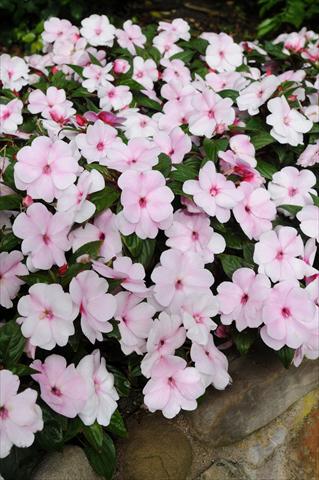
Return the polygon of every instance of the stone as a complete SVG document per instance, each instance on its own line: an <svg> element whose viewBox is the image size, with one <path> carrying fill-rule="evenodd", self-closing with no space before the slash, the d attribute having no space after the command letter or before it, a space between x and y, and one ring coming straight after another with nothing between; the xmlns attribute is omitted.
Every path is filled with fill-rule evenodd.
<svg viewBox="0 0 319 480"><path fill-rule="evenodd" d="M219 459L214 462L214 464L199 477L199 480L249 480L249 478L238 463L234 462L224 459Z"/></svg>
<svg viewBox="0 0 319 480"><path fill-rule="evenodd" d="M135 421L128 425L129 436L122 447L122 458L123 468L121 480L185 480L190 470L192 462L192 451L190 443L186 436L178 429L170 424L168 420L160 418L153 414L142 418L141 422Z"/></svg>
<svg viewBox="0 0 319 480"><path fill-rule="evenodd" d="M32 480L98 480L102 478L96 474L91 467L83 450L77 446L66 446L62 452L56 452L48 454L38 468Z"/></svg>
<svg viewBox="0 0 319 480"><path fill-rule="evenodd" d="M225 446L239 441L267 424L287 410L290 406L316 387L318 383L318 361L304 361L298 368L291 366L288 370L284 368L276 355L264 355L257 356L255 352L253 358L249 356L236 359L231 364L230 373L234 382L222 392L212 389L208 391L203 401L195 412L191 412L188 416L192 431L197 439L213 447Z"/></svg>

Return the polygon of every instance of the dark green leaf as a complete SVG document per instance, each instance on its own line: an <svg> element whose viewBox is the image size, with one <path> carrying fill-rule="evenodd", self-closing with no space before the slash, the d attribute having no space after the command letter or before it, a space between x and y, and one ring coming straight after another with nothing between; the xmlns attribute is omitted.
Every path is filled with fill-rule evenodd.
<svg viewBox="0 0 319 480"><path fill-rule="evenodd" d="M170 60L178 59L183 61L186 64L188 64L192 59L194 55L194 51L190 50L186 50L182 52L179 52L170 57Z"/></svg>
<svg viewBox="0 0 319 480"><path fill-rule="evenodd" d="M221 151L225 151L228 145L228 140L223 138L221 139L216 140L205 138L203 144L204 149L206 156L202 163L202 167L206 162L207 160L211 160L215 162L217 161L218 157L218 152Z"/></svg>
<svg viewBox="0 0 319 480"><path fill-rule="evenodd" d="M126 79L122 80L122 79L117 83L120 85L125 85L129 87L131 91L140 92L144 87L133 79Z"/></svg>
<svg viewBox="0 0 319 480"><path fill-rule="evenodd" d="M120 196L120 192L112 187L107 186L104 189L94 193L90 195L90 200L96 207L96 213L98 213L108 208L109 208L116 203Z"/></svg>
<svg viewBox="0 0 319 480"><path fill-rule="evenodd" d="M92 64L100 66L102 66L100 61L93 55L91 53L87 52L90 58Z"/></svg>
<svg viewBox="0 0 319 480"><path fill-rule="evenodd" d="M311 195L311 196L313 200L315 206L319 207L319 196L312 194Z"/></svg>
<svg viewBox="0 0 319 480"><path fill-rule="evenodd" d="M249 329L245 329L245 330L241 332L235 331L232 334L232 338L237 348L241 355L246 355L257 338L257 331L255 330Z"/></svg>
<svg viewBox="0 0 319 480"><path fill-rule="evenodd" d="M233 273L238 269L243 267L252 268L254 267L254 265L240 257L232 255L226 254L222 254L218 256L221 261L222 265L224 271L229 278L232 278Z"/></svg>
<svg viewBox="0 0 319 480"><path fill-rule="evenodd" d="M84 450L91 465L97 474L103 476L107 480L111 480L115 469L116 455L114 444L111 438L104 432L102 445L98 451L90 445L85 446Z"/></svg>
<svg viewBox="0 0 319 480"><path fill-rule="evenodd" d="M14 173L14 165L13 163L9 163L9 164L6 168L3 175L3 183L8 186L12 188L15 188Z"/></svg>
<svg viewBox="0 0 319 480"><path fill-rule="evenodd" d="M81 77L83 78L83 67L82 67L78 65L68 64L69 67L76 73ZM87 90L86 92L88 93Z"/></svg>
<svg viewBox="0 0 319 480"><path fill-rule="evenodd" d="M224 89L226 90L219 91L218 94L219 95L223 98L229 98L234 101L236 100L239 95L239 92L236 90L228 89Z"/></svg>
<svg viewBox="0 0 319 480"><path fill-rule="evenodd" d="M43 272L44 271L37 271L39 272L32 273L27 275L19 276L20 279L24 281L27 285L31 286L38 283L55 283L55 279L50 276L47 271Z"/></svg>
<svg viewBox="0 0 319 480"><path fill-rule="evenodd" d="M0 233L0 252L9 252L11 251L18 246L21 242L21 240L16 237L13 233L10 233L6 234Z"/></svg>
<svg viewBox="0 0 319 480"><path fill-rule="evenodd" d="M17 364L15 365L10 367L10 371L14 374L20 376L18 377L29 375L33 375L31 374L37 373L37 371L26 365L22 364Z"/></svg>
<svg viewBox="0 0 319 480"><path fill-rule="evenodd" d="M160 111L163 109L162 108L161 104L156 101L151 99L145 95L141 94L138 94L134 96L134 100L135 100L138 106L142 106L156 111Z"/></svg>
<svg viewBox="0 0 319 480"><path fill-rule="evenodd" d="M103 441L103 427L96 422L95 423L89 426L84 426L83 431L83 433L90 445L97 450L98 450L102 447Z"/></svg>
<svg viewBox="0 0 319 480"><path fill-rule="evenodd" d="M252 136L251 137L251 141L255 147L256 150L259 150L264 147L270 144L275 142L275 140L268 132L264 131Z"/></svg>
<svg viewBox="0 0 319 480"><path fill-rule="evenodd" d="M191 179L195 179L198 175L199 170L200 166L200 159L193 157L180 164L176 165L175 164L175 169L171 172L170 177L174 180L180 182L184 182L187 180Z"/></svg>
<svg viewBox="0 0 319 480"><path fill-rule="evenodd" d="M64 442L63 439L63 428L67 420L63 417L57 414L50 410L46 407L42 407L42 411L44 423L44 427L42 431L38 432L36 438L39 445L46 450L54 450L58 449L62 447Z"/></svg>
<svg viewBox="0 0 319 480"><path fill-rule="evenodd" d="M0 210L20 210L21 202L21 197L17 194L12 194L14 195L10 195L0 196Z"/></svg>
<svg viewBox="0 0 319 480"><path fill-rule="evenodd" d="M0 327L0 361L8 368L16 364L19 360L23 352L25 344L25 339L21 332L21 329L14 319L9 321Z"/></svg>
<svg viewBox="0 0 319 480"><path fill-rule="evenodd" d="M158 164L153 167L154 170L158 170L159 171L163 174L165 178L168 177L171 171L172 165L171 160L169 156L163 153L162 152L159 156L159 160Z"/></svg>
<svg viewBox="0 0 319 480"><path fill-rule="evenodd" d="M75 262L77 258L81 256L82 255L88 255L92 258L96 258L98 255L102 244L102 240L99 240L95 241L89 242L82 246L74 252L70 260L71 264Z"/></svg>
<svg viewBox="0 0 319 480"><path fill-rule="evenodd" d="M293 215L296 215L302 208L302 206L290 205L284 204L279 206L279 208L286 210L289 213Z"/></svg>
<svg viewBox="0 0 319 480"><path fill-rule="evenodd" d="M125 426L124 421L119 411L117 409L112 416L111 421L107 428L110 432L119 437L126 437L127 435L127 431Z"/></svg>
<svg viewBox="0 0 319 480"><path fill-rule="evenodd" d="M258 160L256 168L259 173L264 177L271 180L273 175L278 171L277 167L273 164L262 160Z"/></svg>
<svg viewBox="0 0 319 480"><path fill-rule="evenodd" d="M280 350L276 352L285 368L288 369L290 366L292 362L294 355L295 351L292 348L285 346L280 349Z"/></svg>
<svg viewBox="0 0 319 480"><path fill-rule="evenodd" d="M127 397L131 388L130 383L124 374L118 369L112 365L107 365L107 369L114 375L114 383L116 390L118 393L120 397Z"/></svg>

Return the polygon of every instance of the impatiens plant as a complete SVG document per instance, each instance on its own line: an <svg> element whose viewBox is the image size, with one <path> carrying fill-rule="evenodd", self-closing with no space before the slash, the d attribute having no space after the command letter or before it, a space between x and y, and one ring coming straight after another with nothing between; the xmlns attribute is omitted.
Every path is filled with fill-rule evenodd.
<svg viewBox="0 0 319 480"><path fill-rule="evenodd" d="M7 479L27 478L44 451L60 448L67 442L80 443L97 473L109 480L115 469L114 437L127 435L122 415L144 404L150 412L160 411L169 419L183 410L193 410L208 386L224 390L231 381L228 371L228 353L237 349L241 355L257 348L275 351L286 367L319 357L319 273L316 255L319 229L319 200L316 190L319 167L319 36L310 30L281 35L273 42L236 42L225 33L193 33L182 18L143 28L129 21L113 26L105 15L93 15L83 20L80 28L63 19L51 18L44 22L43 54L22 58L1 54L0 249L0 442L1 472ZM17 477L13 458L17 461L21 477Z"/></svg>

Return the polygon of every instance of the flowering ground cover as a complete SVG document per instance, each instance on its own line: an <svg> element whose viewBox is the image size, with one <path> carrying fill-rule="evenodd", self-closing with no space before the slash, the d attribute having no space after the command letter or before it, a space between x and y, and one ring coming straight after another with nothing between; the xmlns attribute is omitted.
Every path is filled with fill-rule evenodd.
<svg viewBox="0 0 319 480"><path fill-rule="evenodd" d="M286 367L319 357L319 277L316 255L319 230L319 199L316 191L319 157L319 36L310 30L283 34L272 42L235 42L225 33L205 33L193 38L188 24L181 19L142 28L128 20L118 29L104 15L92 15L76 27L66 20L51 17L43 24L43 54L20 58L3 53L0 58L1 101L0 302L2 315L0 331L0 458L5 458L1 472L7 480L30 471L43 451L58 449L68 442L81 444L97 474L111 479L115 464L114 437L127 435L120 408L125 397L142 391L145 408L171 419L182 410L194 410L208 386L224 390L231 382L226 354L234 347L243 355L257 344L276 351Z"/></svg>

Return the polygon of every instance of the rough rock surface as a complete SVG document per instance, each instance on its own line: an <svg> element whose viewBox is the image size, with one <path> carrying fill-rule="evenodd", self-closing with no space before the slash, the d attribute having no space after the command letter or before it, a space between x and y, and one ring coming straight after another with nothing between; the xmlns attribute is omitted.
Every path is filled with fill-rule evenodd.
<svg viewBox="0 0 319 480"><path fill-rule="evenodd" d="M288 370L284 369L277 357L269 355L266 359L265 356L240 358L234 361L231 367L232 385L224 391L217 391L213 389L207 392L205 399L196 411L189 414L189 420L195 436L204 443L209 443L212 447L223 446L239 441L267 424L287 410L291 405L316 387L318 380L318 361L305 361L298 369L292 366Z"/></svg>
<svg viewBox="0 0 319 480"><path fill-rule="evenodd" d="M186 436L178 429L170 424L167 420L160 418L155 415L146 415L140 423L136 421L131 423L128 427L129 435L128 439L123 445L123 453L122 457L123 467L123 472L118 478L129 480L185 480L190 470L192 462L192 451L190 443Z"/></svg>
<svg viewBox="0 0 319 480"><path fill-rule="evenodd" d="M55 452L46 456L33 477L33 480L97 480L101 479L92 469L83 450L77 446L68 446L61 452Z"/></svg>

